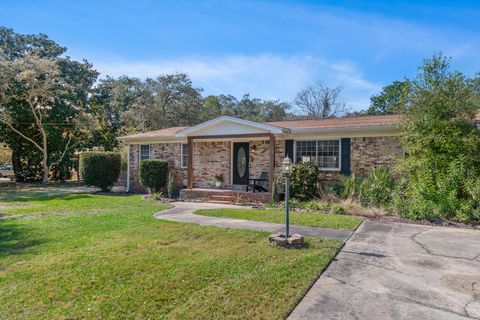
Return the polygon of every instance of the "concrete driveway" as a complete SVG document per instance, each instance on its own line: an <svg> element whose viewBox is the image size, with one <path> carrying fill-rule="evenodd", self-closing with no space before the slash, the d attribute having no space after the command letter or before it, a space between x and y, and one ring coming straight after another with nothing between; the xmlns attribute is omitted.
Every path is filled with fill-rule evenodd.
<svg viewBox="0 0 480 320"><path fill-rule="evenodd" d="M381 223L367 220L349 240L336 258L318 280L290 316L289 319L422 319L480 319L480 231L415 225L396 223Z"/></svg>

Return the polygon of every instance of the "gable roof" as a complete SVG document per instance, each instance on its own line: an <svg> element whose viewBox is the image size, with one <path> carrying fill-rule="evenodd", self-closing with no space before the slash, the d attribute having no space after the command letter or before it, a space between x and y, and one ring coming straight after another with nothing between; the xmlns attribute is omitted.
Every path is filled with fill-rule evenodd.
<svg viewBox="0 0 480 320"><path fill-rule="evenodd" d="M256 133L261 131L265 132L274 133L282 133L286 130L278 126L246 120L232 117L228 116L221 116L216 118L215 118L191 127L179 131L175 134L180 137L185 136L197 134L202 135L206 133L209 135L213 135L208 130L208 128L217 128L219 132L214 134L238 134L243 133L243 131L253 130ZM225 125L231 128L227 128L227 132L224 132L218 128Z"/></svg>

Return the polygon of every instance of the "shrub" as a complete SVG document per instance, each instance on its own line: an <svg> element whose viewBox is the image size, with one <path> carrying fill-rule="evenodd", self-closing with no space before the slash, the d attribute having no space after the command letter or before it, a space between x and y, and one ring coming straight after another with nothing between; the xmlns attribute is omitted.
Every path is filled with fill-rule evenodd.
<svg viewBox="0 0 480 320"><path fill-rule="evenodd" d="M341 178L341 182L342 188L341 186L340 196L344 199L355 199L359 197L362 183L361 179L355 176L357 175L353 174L352 174L348 176L344 176Z"/></svg>
<svg viewBox="0 0 480 320"><path fill-rule="evenodd" d="M361 182L360 187L360 200L363 205L368 206L390 206L395 187L396 183L394 178L389 169L385 168L374 168L366 178Z"/></svg>
<svg viewBox="0 0 480 320"><path fill-rule="evenodd" d="M306 200L318 196L318 190L319 170L317 166L313 163L309 162L310 163L299 163L294 165L290 181L290 191L291 197L300 200Z"/></svg>
<svg viewBox="0 0 480 320"><path fill-rule="evenodd" d="M398 162L398 171L401 176L401 184L397 197L397 208L402 215L414 219L452 219L462 221L480 220L480 204L478 200L478 194L480 186L480 131L475 124L475 117L480 109L478 94L471 81L461 73L450 70L450 61L441 55L425 61L412 85L410 107L403 113L399 126L402 132L400 140L407 156Z"/></svg>
<svg viewBox="0 0 480 320"><path fill-rule="evenodd" d="M392 204L393 195L395 194L396 183L395 179L388 168L374 168L366 178L362 179L357 177L353 174L347 177L343 177L341 181L342 185L342 190L341 197L345 199L351 199L360 201L362 205L366 206L375 207L383 206L386 207Z"/></svg>
<svg viewBox="0 0 480 320"><path fill-rule="evenodd" d="M311 211L319 211L327 213L330 209L330 205L327 203L316 200L308 200L310 201L303 202L301 206L305 209Z"/></svg>
<svg viewBox="0 0 480 320"><path fill-rule="evenodd" d="M121 157L119 153L113 152L96 152L82 152L79 159L80 175L87 186L92 186L101 188L102 191L108 191L118 179L121 165Z"/></svg>
<svg viewBox="0 0 480 320"><path fill-rule="evenodd" d="M153 192L160 192L166 186L168 175L168 162L163 160L143 160L140 164L140 180L142 185L148 188Z"/></svg>

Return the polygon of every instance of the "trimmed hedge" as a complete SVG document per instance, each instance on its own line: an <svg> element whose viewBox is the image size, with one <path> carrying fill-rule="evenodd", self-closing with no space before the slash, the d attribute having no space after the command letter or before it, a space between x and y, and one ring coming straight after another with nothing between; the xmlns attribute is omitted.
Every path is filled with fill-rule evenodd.
<svg viewBox="0 0 480 320"><path fill-rule="evenodd" d="M140 162L140 180L142 185L148 188L153 192L160 192L166 185L168 177L168 162L163 160L144 160Z"/></svg>
<svg viewBox="0 0 480 320"><path fill-rule="evenodd" d="M100 152L94 151L92 152L82 152L80 155L79 165L81 178L87 186L92 186L101 188L102 191L108 191L118 179L120 173L121 163L121 157L119 153L115 152Z"/></svg>

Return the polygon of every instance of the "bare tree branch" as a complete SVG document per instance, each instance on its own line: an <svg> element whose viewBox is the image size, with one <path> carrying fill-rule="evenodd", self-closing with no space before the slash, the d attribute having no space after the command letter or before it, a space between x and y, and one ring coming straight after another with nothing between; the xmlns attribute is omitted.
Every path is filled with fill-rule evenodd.
<svg viewBox="0 0 480 320"><path fill-rule="evenodd" d="M342 89L340 87L330 88L320 83L313 85L299 92L295 100L296 105L307 113L308 117L317 119L321 119L338 116L342 114L346 111L345 104L339 101L340 94Z"/></svg>

